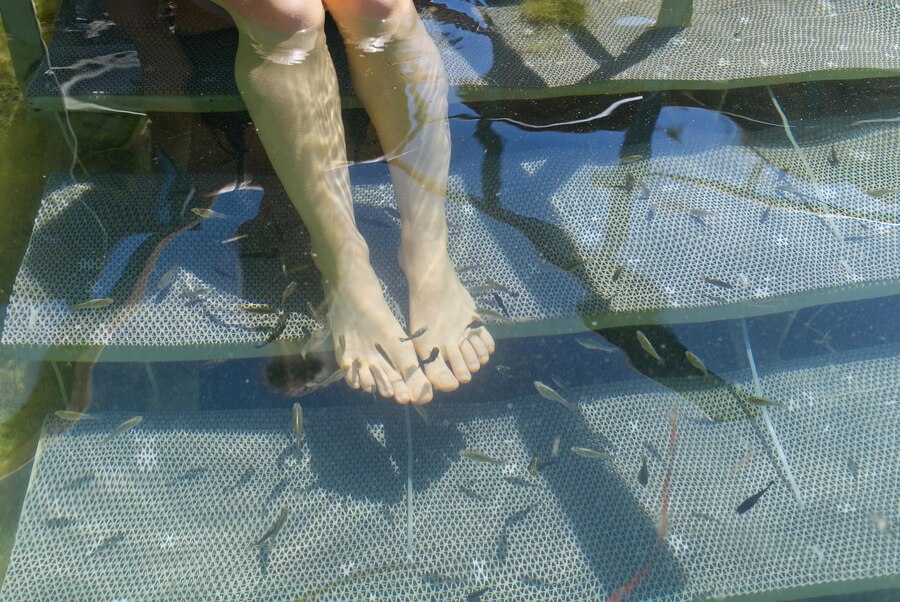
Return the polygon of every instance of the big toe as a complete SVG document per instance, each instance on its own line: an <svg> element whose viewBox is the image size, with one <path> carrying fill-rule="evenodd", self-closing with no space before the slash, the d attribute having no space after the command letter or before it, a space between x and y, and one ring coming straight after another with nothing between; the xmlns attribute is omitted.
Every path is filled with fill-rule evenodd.
<svg viewBox="0 0 900 602"><path fill-rule="evenodd" d="M448 367L446 363L442 361L433 361L424 366L424 374L436 390L444 392L449 392L455 390L459 387L459 382Z"/></svg>

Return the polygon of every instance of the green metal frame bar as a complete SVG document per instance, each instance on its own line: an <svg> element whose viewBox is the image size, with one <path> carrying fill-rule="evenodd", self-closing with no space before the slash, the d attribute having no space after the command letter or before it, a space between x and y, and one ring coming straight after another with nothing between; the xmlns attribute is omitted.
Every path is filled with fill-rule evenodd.
<svg viewBox="0 0 900 602"><path fill-rule="evenodd" d="M656 28L660 29L689 27L693 11L692 0L663 0L656 22Z"/></svg>
<svg viewBox="0 0 900 602"><path fill-rule="evenodd" d="M24 91L26 83L33 70L40 62L43 56L43 43L39 24L32 0L1 0L0 5L0 15L8 40L9 49L13 66L20 88Z"/></svg>

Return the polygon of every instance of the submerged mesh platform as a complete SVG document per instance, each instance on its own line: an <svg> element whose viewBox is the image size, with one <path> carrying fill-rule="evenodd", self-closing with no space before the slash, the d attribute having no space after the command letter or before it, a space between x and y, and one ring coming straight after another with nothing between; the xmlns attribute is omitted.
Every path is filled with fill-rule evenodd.
<svg viewBox="0 0 900 602"><path fill-rule="evenodd" d="M469 163L453 167L448 202L451 256L480 306L507 313L510 319L491 328L500 337L618 325L712 320L776 312L822 303L896 294L900 283L900 203L896 203L900 186L900 138L895 124L875 121L848 129L842 124L805 126L796 130L817 185L810 184L796 152L784 144L782 131L736 137L734 145L690 146L680 152L620 165L584 160L584 153L548 149L486 157L491 168ZM276 323L276 316L244 312L243 303L278 304L287 281L298 280L302 287L287 301L288 323L282 339L299 347L316 324L308 308L322 299L302 225L277 183L220 195L213 207L226 217L208 219L192 228L190 207L209 202L191 196L189 176L169 180L144 176L100 177L72 185L59 176L50 181L11 299L1 341L24 352L76 354L85 347L107 346L101 360L223 356L263 354L280 352L275 345L257 349ZM359 166L370 182L354 186L358 222L372 249L372 260L389 302L402 322L406 304L405 282L395 260L400 223L391 215L392 191L382 166ZM69 305L108 296L116 302L100 309L72 310ZM220 241L245 233L247 238L226 245Z"/></svg>
<svg viewBox="0 0 900 602"><path fill-rule="evenodd" d="M631 91L666 88L721 88L765 83L863 77L900 73L900 10L892 3L863 3L847 0L823 2L785 2L774 0L695 0L691 26L684 29L655 29L653 25L661 4L658 0L612 3L585 2L585 19L580 25L567 27L529 23L519 2L487 7L461 3L438 3L423 9L422 16L443 57L450 81L461 99L509 98ZM44 63L27 93L37 105L58 104L58 81L74 100L102 105L149 110L242 110L233 77L233 50L236 39L232 32L173 37L156 57L151 47L142 48L143 57L103 11L103 3L88 3L71 0L61 7L50 52L55 78ZM340 45L331 40L344 95L352 95ZM172 53L183 53L187 60L181 68L171 62ZM74 103L70 107L91 110L92 106Z"/></svg>
<svg viewBox="0 0 900 602"><path fill-rule="evenodd" d="M461 600L483 589L481 600L597 600L624 585L651 558L657 534L670 438L669 409L678 408L667 531L654 565L633 591L634 600L681 600L769 593L807 595L842 582L844 590L863 589L900 574L900 539L897 535L900 482L896 477L900 423L897 349L878 349L863 355L830 356L828 366L794 365L762 377L762 392L787 403L770 415L804 503L798 503L773 469L771 437L764 443L748 422L718 425L707 421L683 397L655 385L633 384L572 391L575 412L536 396L493 403L429 406L429 425L391 403L306 410L302 453L294 452L289 411L146 415L144 423L104 444L101 438L128 415L107 415L71 426L51 417L45 425L1 598L15 602L43 599L329 599ZM533 454L548 459L553 436L561 436L563 455L535 476L526 469ZM268 546L253 546L285 508L288 520ZM583 458L567 452L576 445L614 453L610 461ZM506 461L498 467L459 457L466 447ZM737 514L736 507L771 481L776 482L749 512ZM637 481L643 455L648 457L648 484ZM411 466L412 514L407 514L407 469ZM749 387L747 374L735 374L740 386Z"/></svg>

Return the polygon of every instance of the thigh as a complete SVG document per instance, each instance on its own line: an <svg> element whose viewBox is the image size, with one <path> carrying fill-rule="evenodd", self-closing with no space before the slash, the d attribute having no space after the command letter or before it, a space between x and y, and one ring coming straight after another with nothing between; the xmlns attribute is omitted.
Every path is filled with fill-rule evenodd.
<svg viewBox="0 0 900 602"><path fill-rule="evenodd" d="M334 15L336 20L340 21L344 17L354 17L368 19L387 19L411 10L415 10L412 0L323 0L328 10Z"/></svg>

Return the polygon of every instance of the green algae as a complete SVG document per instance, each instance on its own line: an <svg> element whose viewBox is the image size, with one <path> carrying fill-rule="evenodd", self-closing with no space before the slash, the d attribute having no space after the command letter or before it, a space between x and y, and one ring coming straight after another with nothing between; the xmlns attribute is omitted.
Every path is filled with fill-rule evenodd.
<svg viewBox="0 0 900 602"><path fill-rule="evenodd" d="M522 14L527 21L537 24L576 26L580 25L584 22L587 12L587 6L585 0L524 0L522 4Z"/></svg>

